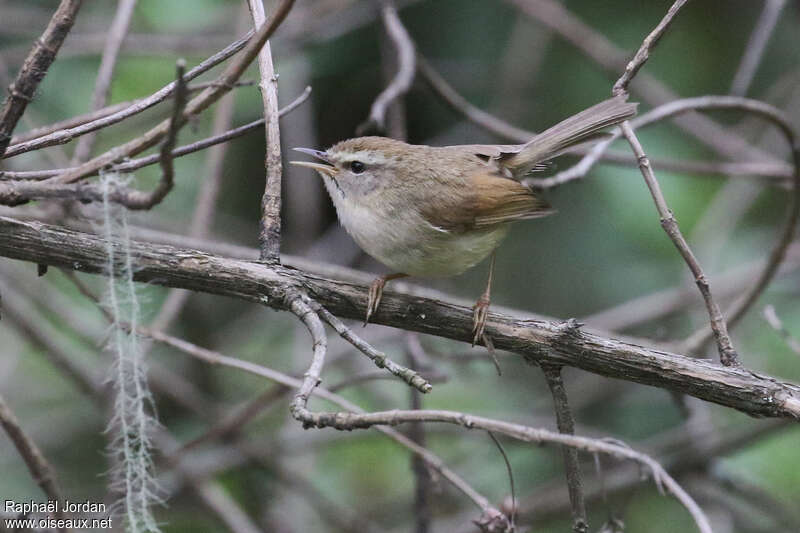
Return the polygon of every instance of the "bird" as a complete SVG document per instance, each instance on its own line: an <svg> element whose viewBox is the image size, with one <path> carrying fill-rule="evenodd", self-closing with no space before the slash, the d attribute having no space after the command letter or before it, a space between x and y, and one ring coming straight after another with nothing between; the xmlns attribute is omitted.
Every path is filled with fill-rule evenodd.
<svg viewBox="0 0 800 533"><path fill-rule="evenodd" d="M370 286L365 317L365 326L378 308L387 281L408 276L435 278L459 275L491 255L487 285L473 308L472 344L483 338L490 299L496 249L507 234L511 224L521 220L541 218L556 212L534 189L519 181L540 170L551 159L577 146L608 136L602 131L636 115L637 104L627 102L625 96L619 95L599 103L550 127L523 145L474 144L437 147L411 144L390 138L375 136L359 137L340 141L324 151L307 148L294 149L314 157L317 161L290 161L295 165L313 169L321 176L341 224L365 252L391 269L392 273L377 277Z"/></svg>

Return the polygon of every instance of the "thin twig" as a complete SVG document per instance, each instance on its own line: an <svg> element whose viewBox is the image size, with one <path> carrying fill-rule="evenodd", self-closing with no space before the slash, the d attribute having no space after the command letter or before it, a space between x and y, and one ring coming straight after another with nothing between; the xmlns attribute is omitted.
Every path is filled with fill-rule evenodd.
<svg viewBox="0 0 800 533"><path fill-rule="evenodd" d="M611 331L622 331L660 318L685 308L696 301L697 289L689 284L682 284L671 288L660 290L634 298L613 306L579 318L580 321L591 325L596 328L602 328ZM717 296L723 300L741 293L741 288L754 279L767 263L765 258L736 267L717 275L715 281ZM800 267L800 243L790 245L787 258L782 264L779 273L789 273Z"/></svg>
<svg viewBox="0 0 800 533"><path fill-rule="evenodd" d="M727 325L718 306L711 293L709 282L679 228L675 216L669 208L647 157L629 122L625 121L619 126L640 162L640 169L652 196L657 210L659 214L662 227L673 242L691 271L706 305L712 330L716 340L721 363L726 366L741 366L727 330Z"/></svg>
<svg viewBox="0 0 800 533"><path fill-rule="evenodd" d="M223 73L217 79L217 84L205 90L188 102L178 124L180 125L201 112L215 102L223 95L232 89L233 83L239 79L267 40L279 26L286 16L294 3L294 0L283 0L267 22L261 26L248 41L240 55L230 63ZM165 120L138 137L112 149L84 163L75 170L64 173L50 180L55 183L72 183L122 158L135 155L156 144L168 134L171 121Z"/></svg>
<svg viewBox="0 0 800 533"><path fill-rule="evenodd" d="M207 237L215 217L216 205L225 169L224 165L228 144L217 144L208 150L204 166L205 176L198 194L189 228L188 235L192 237L203 238ZM157 330L168 330L173 322L177 319L189 298L191 293L183 290L174 289L169 291L157 314L150 323L150 327ZM233 118L236 93L232 92L221 99L214 113L212 129L212 136L219 136L231 129ZM237 34L245 30L250 24L246 9L241 9L236 31Z"/></svg>
<svg viewBox="0 0 800 533"><path fill-rule="evenodd" d="M728 96L705 96L680 100L663 105L629 123L632 128L662 120L670 116L694 110L737 109L757 115L773 123L786 138L792 152L794 170L793 175L793 190L789 200L786 222L778 243L772 251L769 260L751 289L727 312L729 325L734 325L753 304L769 283L777 271L793 238L797 221L800 216L800 143L791 125L781 111L770 105L759 101L745 98ZM544 180L539 180L530 184L534 186L541 185L546 188L555 184L560 184L586 174L609 144L621 136L621 129L612 133L609 139L600 142L577 164L566 171ZM689 351L696 351L712 337L711 328L704 328L695 333L686 340L684 350Z"/></svg>
<svg viewBox="0 0 800 533"><path fill-rule="evenodd" d="M488 430L488 434L498 449L504 461L509 479L510 491L510 500L511 498L509 518L512 532L515 530L515 526L517 510L517 502L514 478L513 473L513 469L507 454L502 444L492 432Z"/></svg>
<svg viewBox="0 0 800 533"><path fill-rule="evenodd" d="M432 66L428 61L418 54L417 59L418 70L436 94L450 107L473 123L500 137L519 143L525 143L535 136L536 132L519 128L471 104L452 87ZM776 183L784 182L793 176L793 168L783 162L726 162L684 161L669 159L652 159L654 166L669 171L683 172L697 174L775 178ZM608 163L634 166L639 163L631 154L606 151L611 142L593 148L577 147L573 152L584 157L579 163L549 178L532 180L527 180L528 184L542 189L554 187L585 176L594 164L601 160ZM666 117L655 119L659 107L631 121L636 129L653 123Z"/></svg>
<svg viewBox="0 0 800 533"><path fill-rule="evenodd" d="M720 360L723 365L737 367L741 365L727 330L727 325L717 303L713 298L709 284L702 269L681 232L673 213L668 207L650 163L629 121L625 121L620 126L620 130L628 141L639 162L640 170L651 194L660 217L662 227L673 242L690 269L703 298L709 315L710 325L716 339ZM627 94L628 84L649 58L650 52L663 35L687 0L676 0L656 27L644 40L632 61L627 64L625 71L612 88L612 94L616 96Z"/></svg>
<svg viewBox="0 0 800 533"><path fill-rule="evenodd" d="M27 152L54 145L67 143L79 136L107 127L150 108L173 95L176 85L174 81L147 97L135 101L124 109L80 125L53 132L49 134L10 146L2 157L9 158ZM253 32L249 33L208 58L186 73L185 78L187 82L199 76L243 49L251 40ZM202 94L224 82L218 79L211 83L204 89Z"/></svg>
<svg viewBox="0 0 800 533"><path fill-rule="evenodd" d="M381 17L388 35L395 47L397 54L398 69L392 81L378 96L372 105L368 120L357 128L357 134L362 135L371 130L384 131L386 126L385 121L388 106L396 99L408 91L413 81L416 68L415 63L415 52L413 43L399 16L393 3L389 0L382 0Z"/></svg>
<svg viewBox="0 0 800 533"><path fill-rule="evenodd" d="M778 270L794 237L798 220L800 219L800 141L789 122L777 108L761 102L735 97L719 97L717 108L734 107L741 107L774 123L781 131L786 138L791 150L795 170L792 194L789 198L789 206L783 231L777 244L770 254L769 259L764 269L749 291L733 304L726 314L729 326L735 325L755 303L761 294L766 288ZM710 333L706 328L702 328L687 338L684 344L688 351L697 351L710 339Z"/></svg>
<svg viewBox="0 0 800 533"><path fill-rule="evenodd" d="M312 338L312 360L301 384L290 406L290 412L295 419L302 423L304 428L315 427L321 427L317 421L317 414L309 410L307 406L309 398L321 381L320 375L323 367L327 348L327 339L322 322L317 314L307 302L307 298L293 290L287 297L289 310L299 318L307 328ZM477 522L485 531L493 531L504 532L510 530L506 517L495 508L490 506L486 502L481 505L483 513ZM413 443L416 449L423 448L404 436L408 442Z"/></svg>
<svg viewBox="0 0 800 533"><path fill-rule="evenodd" d="M614 44L605 36L578 18L563 5L555 0L505 0L528 16L540 22L570 43L595 62L610 76L616 77L626 67L629 57L628 53ZM775 156L753 146L726 126L699 115L692 114L687 116L676 118L675 124L699 142L720 154L735 160L749 159L774 163L780 162ZM680 96L648 73L640 73L633 84L633 90L644 101L654 106L677 100Z"/></svg>
<svg viewBox="0 0 800 533"><path fill-rule="evenodd" d="M568 446L562 446L563 457L571 506L573 522L572 530L576 533L586 533L589 527L587 519L585 501L578 454L578 450ZM558 430L561 434L574 435L574 421L562 377L560 367L549 365L540 365L545 377L553 399Z"/></svg>
<svg viewBox="0 0 800 533"><path fill-rule="evenodd" d="M12 137L10 147L45 136L58 131L75 127L106 117L129 107L143 102L146 98L142 98L134 100L125 101L109 105L95 111L73 116L57 122L38 127ZM188 92L193 93L201 91L214 84L216 82L211 81L209 82L201 82L188 85ZM253 86L255 82L250 80L236 82L234 87L246 87ZM192 70L187 73L187 79Z"/></svg>
<svg viewBox="0 0 800 533"><path fill-rule="evenodd" d="M112 78L119 54L130 23L137 0L119 0L116 12L109 28L107 40L103 52L90 104L90 112L99 110L105 106L110 90ZM70 165L76 165L86 160L91 152L95 137L93 132L80 138L77 144Z"/></svg>
<svg viewBox="0 0 800 533"><path fill-rule="evenodd" d="M244 135L263 126L265 122L263 118L232 129L218 135L214 135L187 145L177 148L171 152L174 158L190 154ZM78 167L37 171L0 171L0 182L4 178L26 180L44 180L75 169ZM130 159L110 167L111 172L128 173L159 162L161 157L160 153L135 159ZM311 87L306 87L304 91L289 104L280 109L278 116L282 117L292 111L307 100L311 92Z"/></svg>
<svg viewBox="0 0 800 533"><path fill-rule="evenodd" d="M307 413L303 420L304 425L321 428L330 427L340 430L351 430L368 428L378 425L393 425L417 421L445 423L459 425L469 429L480 429L504 434L522 441L540 443L545 442L564 445L590 453L601 453L634 461L646 467L650 472L657 487L666 489L676 497L692 516L701 532L711 533L711 527L704 513L696 503L664 469L651 457L625 446L603 440L563 434L460 412L441 410L419 410L409 411L394 410L362 414L339 412L323 412Z"/></svg>
<svg viewBox="0 0 800 533"><path fill-rule="evenodd" d="M350 343L366 356L379 368L387 370L404 381L410 386L423 393L429 393L432 389L430 383L417 372L411 369L398 364L387 357L384 353L377 350L357 335L340 320L315 301L307 297L303 297L306 303L344 339Z"/></svg>
<svg viewBox="0 0 800 533"><path fill-rule="evenodd" d="M327 336L319 316L297 292L288 303L289 310L298 317L308 330L312 338L312 360L299 388L290 406L290 412L295 419L302 422L307 428L305 420L312 414L307 407L308 401L313 391L321 382L321 372L324 364L327 347Z"/></svg>
<svg viewBox="0 0 800 533"><path fill-rule="evenodd" d="M177 349L191 356L212 364L218 364L242 370L265 378L292 389L300 389L305 381L286 375L264 366L230 357L200 347L181 339L163 333L140 328L139 333ZM415 443L407 437L393 429L384 427L376 427L377 430L391 438L401 445L423 458L427 465L448 481L480 508L485 515L502 515L502 513L490 504L489 500L479 493L469 484L446 466L440 458L427 449ZM362 409L346 399L323 388L312 386L312 394L328 401L350 412L363 413ZM319 331L317 326L313 326L315 330Z"/></svg>
<svg viewBox="0 0 800 533"><path fill-rule="evenodd" d="M183 60L179 60L176 65L177 82L172 115L168 122L168 132L157 157L161 167L162 173L158 183L152 191L145 192L129 188L123 185L108 185L109 190L102 186L81 183L75 184L52 183L48 181L40 182L0 182L0 202L13 206L33 198L73 198L84 202L103 201L107 197L109 201L123 205L129 209L138 210L149 209L161 202L174 185L173 151L178 131L185 121L181 121L181 116L186 103L186 88L184 74L185 64Z"/></svg>
<svg viewBox="0 0 800 533"><path fill-rule="evenodd" d="M782 11L786 4L786 0L766 0L760 16L750 36L738 68L731 84L730 94L734 96L745 96L756 73L764 52Z"/></svg>
<svg viewBox="0 0 800 533"><path fill-rule="evenodd" d="M15 80L9 88L9 95L0 111L0 158L3 157L10 142L11 135L17 123L22 116L28 104L33 98L39 84L46 74L67 35L73 26L77 13L82 4L82 0L62 0L41 36L35 42L33 47L26 58Z"/></svg>
<svg viewBox="0 0 800 533"><path fill-rule="evenodd" d="M187 91L184 77L185 71L185 61L179 60L176 64L176 87L172 115L169 121L168 131L159 151L160 157L159 162L161 169L161 176L155 188L148 193L132 192L128 201L123 204L130 209L148 209L160 203L174 186L174 169L172 152L176 143L178 131L185 122L181 122L181 117L186 104Z"/></svg>
<svg viewBox="0 0 800 533"><path fill-rule="evenodd" d="M54 513L54 518L60 520L65 519L61 503L64 499L56 479L54 470L33 440L25 433L16 417L1 395L0 397L0 423L26 464L33 480L42 490L49 500L57 502L57 509ZM57 531L66 532L67 528L61 527Z"/></svg>
<svg viewBox="0 0 800 533"><path fill-rule="evenodd" d="M413 514L416 524L416 533L428 533L430 529L431 517L430 495L432 486L431 476L423 460L414 454L411 458L411 469L414 475L414 507ZM423 350L417 334L410 333L406 334L406 352L410 370L416 370L420 368L422 361L418 355L423 355ZM409 426L407 434L410 439L420 446L425 447L427 439L425 425L421 423L414 423ZM419 391L411 389L409 393L409 402L411 410L418 410L423 408L423 398Z"/></svg>
<svg viewBox="0 0 800 533"><path fill-rule="evenodd" d="M686 4L688 0L676 0L658 24L645 39L632 60L628 63L622 76L617 80L612 89L612 96L628 93L628 86L631 80L635 77L639 70L649 58L650 51L653 49L671 24L681 8Z"/></svg>
<svg viewBox="0 0 800 533"><path fill-rule="evenodd" d="M425 58L417 54L417 68L424 79L438 96L455 111L463 115L472 122L497 135L523 143L527 142L535 136L535 132L518 128L472 105L451 86L432 66Z"/></svg>

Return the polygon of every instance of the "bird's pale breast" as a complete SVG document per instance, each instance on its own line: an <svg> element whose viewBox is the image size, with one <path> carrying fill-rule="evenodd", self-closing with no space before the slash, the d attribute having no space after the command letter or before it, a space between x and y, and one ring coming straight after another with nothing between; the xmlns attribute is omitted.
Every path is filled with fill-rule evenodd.
<svg viewBox="0 0 800 533"><path fill-rule="evenodd" d="M364 251L394 271L421 277L445 277L457 275L476 265L495 249L508 231L507 225L503 224L488 228L466 232L453 232L434 226L414 209L393 209L391 205L381 206L352 201L337 194L332 194L340 222Z"/></svg>

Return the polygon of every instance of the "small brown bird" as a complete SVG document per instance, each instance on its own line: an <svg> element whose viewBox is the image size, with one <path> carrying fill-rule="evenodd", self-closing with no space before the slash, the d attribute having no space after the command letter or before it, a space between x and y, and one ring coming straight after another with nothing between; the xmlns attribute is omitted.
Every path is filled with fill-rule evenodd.
<svg viewBox="0 0 800 533"><path fill-rule="evenodd" d="M604 101L553 126L523 145L464 145L441 147L414 145L383 137L362 137L342 141L325 151L302 148L294 149L315 157L322 162L294 161L290 163L315 169L321 176L335 206L340 222L364 251L396 272L376 278L370 287L365 324L378 308L385 282L405 276L444 277L458 275L492 254L486 290L473 307L473 344L482 338L490 297L495 250L507 233L511 222L542 217L555 212L540 196L517 180L540 168L544 162L563 153L576 145L595 140L602 129L619 123L635 115L637 106L619 96Z"/></svg>

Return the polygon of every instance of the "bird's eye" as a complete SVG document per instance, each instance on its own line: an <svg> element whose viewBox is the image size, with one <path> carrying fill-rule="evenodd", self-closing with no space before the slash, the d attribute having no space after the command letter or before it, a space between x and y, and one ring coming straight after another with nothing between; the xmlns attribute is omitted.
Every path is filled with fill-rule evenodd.
<svg viewBox="0 0 800 533"><path fill-rule="evenodd" d="M358 174L364 172L365 168L365 164L359 161L352 161L350 164L350 168L353 173Z"/></svg>

